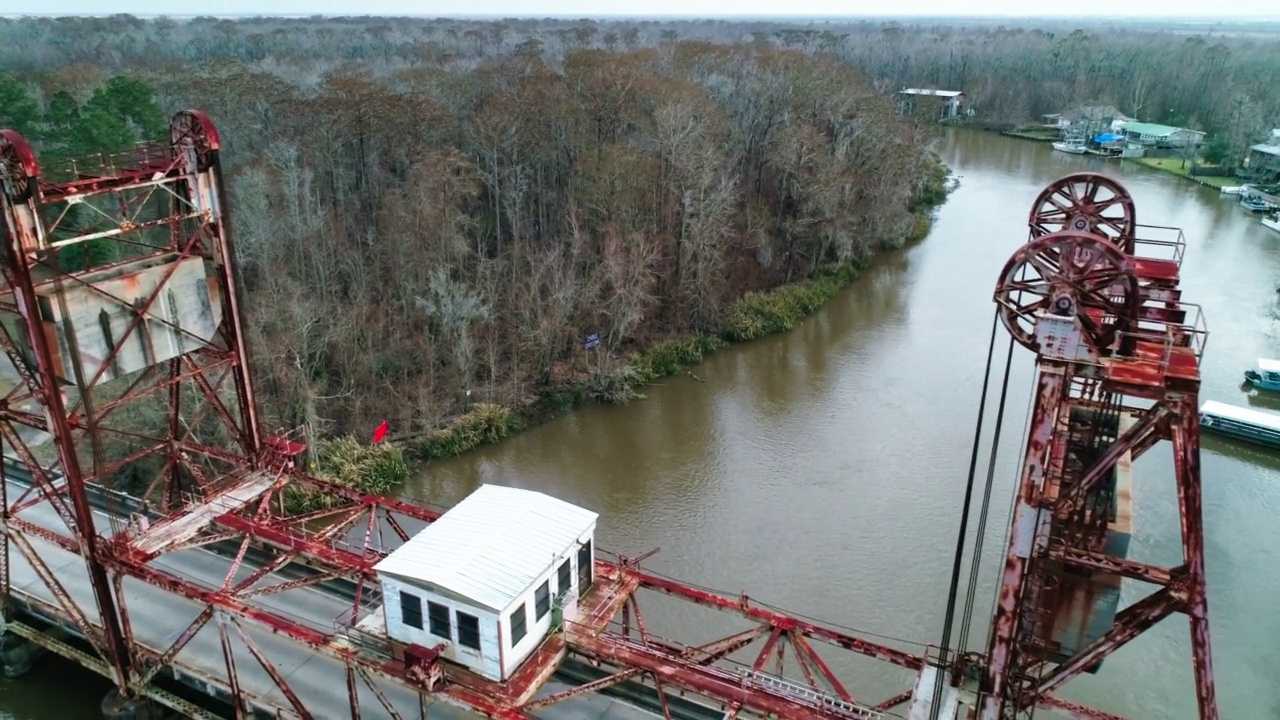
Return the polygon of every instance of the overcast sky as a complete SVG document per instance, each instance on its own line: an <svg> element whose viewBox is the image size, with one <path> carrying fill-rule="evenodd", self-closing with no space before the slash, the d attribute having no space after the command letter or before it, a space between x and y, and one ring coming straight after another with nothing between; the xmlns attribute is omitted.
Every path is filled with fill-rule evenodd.
<svg viewBox="0 0 1280 720"><path fill-rule="evenodd" d="M141 14L329 14L546 16L551 15L595 16L606 15L780 15L795 16L880 15L971 15L1040 16L1057 15L1109 17L1126 16L1182 16L1235 18L1265 16L1280 17L1280 0L1234 0L1216 3L1187 0L1128 0L1118 3L1089 2L1037 3L1020 0L897 0L893 4L866 0L622 0L384 0L221 0L193 5L177 5L166 0L47 0L24 6L43 15L128 13Z"/></svg>

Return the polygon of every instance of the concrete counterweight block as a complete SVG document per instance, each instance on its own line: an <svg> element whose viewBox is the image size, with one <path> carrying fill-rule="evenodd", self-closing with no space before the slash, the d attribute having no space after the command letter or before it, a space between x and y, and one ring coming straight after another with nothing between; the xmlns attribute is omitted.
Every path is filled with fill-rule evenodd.
<svg viewBox="0 0 1280 720"><path fill-rule="evenodd" d="M37 660L43 653L44 649L20 636L7 633L0 636L0 662L3 666L5 676L11 679L21 677L31 670Z"/></svg>
<svg viewBox="0 0 1280 720"><path fill-rule="evenodd" d="M113 689L104 698L101 705L102 720L163 720L169 716L168 711L146 698L135 698L125 697L120 694L118 689Z"/></svg>

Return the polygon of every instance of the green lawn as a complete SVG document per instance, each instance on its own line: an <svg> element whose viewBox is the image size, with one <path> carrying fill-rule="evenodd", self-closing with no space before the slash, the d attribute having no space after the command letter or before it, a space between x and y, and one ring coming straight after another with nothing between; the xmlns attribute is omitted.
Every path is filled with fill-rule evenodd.
<svg viewBox="0 0 1280 720"><path fill-rule="evenodd" d="M1204 175L1194 177L1189 175L1190 162L1181 158L1136 158L1137 162L1152 168L1173 174L1210 187L1219 188L1226 186L1232 186L1240 184L1240 180L1236 177Z"/></svg>

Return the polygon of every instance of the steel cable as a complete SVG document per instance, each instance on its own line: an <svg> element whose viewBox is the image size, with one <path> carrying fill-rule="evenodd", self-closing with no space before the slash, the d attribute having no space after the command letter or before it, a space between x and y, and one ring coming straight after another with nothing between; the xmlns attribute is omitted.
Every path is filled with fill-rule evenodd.
<svg viewBox="0 0 1280 720"><path fill-rule="evenodd" d="M998 405L992 445L975 540L975 544L970 567L970 573L965 606L962 615L960 639L957 646L963 653L967 647L976 598L980 564L985 538L1002 429L1009 387L1014 341L1012 335L1009 341L1001 393Z"/></svg>
<svg viewBox="0 0 1280 720"><path fill-rule="evenodd" d="M996 335L999 322L999 309L993 313L993 318L979 406L964 498L962 506L961 519L955 550L953 569L945 612L939 659L940 670L947 666L950 642L958 591L963 567L965 541L973 495L986 404L990 382ZM934 685L929 720L936 720L945 685L940 678Z"/></svg>

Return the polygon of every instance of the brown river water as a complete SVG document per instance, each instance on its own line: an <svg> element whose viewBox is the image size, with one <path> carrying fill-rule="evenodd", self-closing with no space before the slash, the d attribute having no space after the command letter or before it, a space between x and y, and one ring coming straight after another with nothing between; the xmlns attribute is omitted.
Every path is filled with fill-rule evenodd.
<svg viewBox="0 0 1280 720"><path fill-rule="evenodd" d="M1280 397L1255 397L1241 387L1241 372L1258 357L1280 356L1280 236L1216 191L1135 165L1056 153L1045 144L968 131L952 131L938 148L960 181L925 242L880 259L854 285L793 332L724 350L692 370L698 378L674 377L646 390L647 398L626 407L587 407L502 442L425 468L405 494L417 500L447 507L484 481L541 490L600 512L598 546L633 555L660 546L646 568L703 586L749 596L791 611L895 639L887 642L912 651L939 640L993 312L991 290L1006 259L1026 238L1026 215L1039 189L1066 173L1092 169L1120 178L1136 199L1139 223L1182 226L1188 240L1183 272L1184 300L1203 306L1209 332L1201 397L1280 410ZM1202 449L1210 613L1221 716L1229 720L1280 719L1280 684L1265 678L1280 660L1279 563L1280 454L1206 436ZM1061 695L1133 718L1195 718L1187 623L1177 614L1107 659L1099 673L1070 683ZM1018 346L1014 363L981 580L970 647L985 645L996 559L1002 555L1014 475L1028 411L1033 355ZM0 681L0 717L28 720L95 718L106 683L66 663L47 659L24 679ZM1179 553L1177 511L1167 442L1134 463L1135 530L1130 557L1173 565ZM642 599L651 630L692 643L743 627L695 608ZM873 661L844 662L837 652L822 653L840 669L857 671L853 694L877 701L910 687L911 678ZM997 337L996 390L1007 340L1002 327ZM1122 605L1149 591L1126 584Z"/></svg>

